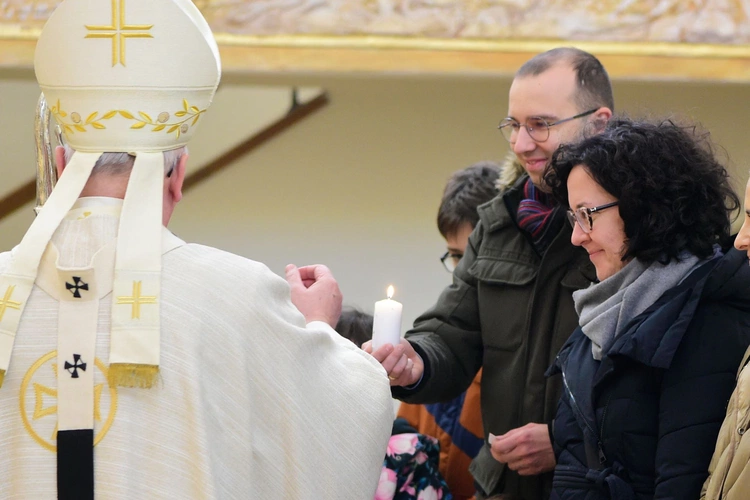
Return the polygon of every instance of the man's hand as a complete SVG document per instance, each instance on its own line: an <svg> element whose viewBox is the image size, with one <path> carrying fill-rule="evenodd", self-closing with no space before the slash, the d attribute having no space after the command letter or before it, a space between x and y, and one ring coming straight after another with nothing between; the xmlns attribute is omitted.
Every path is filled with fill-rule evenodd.
<svg viewBox="0 0 750 500"><path fill-rule="evenodd" d="M491 452L494 458L501 463L506 463L510 469L516 471L523 476L536 475L553 470L556 463L547 425L543 424L530 423L522 427L514 429L503 435L494 437L490 442Z"/></svg>
<svg viewBox="0 0 750 500"><path fill-rule="evenodd" d="M342 296L338 284L329 269L323 265L306 266L299 268L291 264L286 266L286 279L290 286L292 303L300 310L308 323L314 321L322 321L335 328L342 311Z"/></svg>
<svg viewBox="0 0 750 500"><path fill-rule="evenodd" d="M391 386L410 386L420 381L424 370L424 365L422 360L407 340L402 338L399 344L395 346L388 344L382 346L374 352L372 350L372 341L367 341L362 345L362 349L371 354L385 369L389 377Z"/></svg>

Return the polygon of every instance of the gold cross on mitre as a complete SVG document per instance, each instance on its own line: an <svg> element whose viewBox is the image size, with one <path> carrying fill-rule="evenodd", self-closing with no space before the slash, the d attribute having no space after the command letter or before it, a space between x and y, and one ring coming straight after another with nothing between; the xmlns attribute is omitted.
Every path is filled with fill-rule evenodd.
<svg viewBox="0 0 750 500"><path fill-rule="evenodd" d="M112 39L112 67L119 63L126 67L125 55L126 51L126 39L131 38L153 38L152 34L145 32L151 29L154 25L128 25L125 20L125 0L111 0L112 6L112 20L110 26L98 25L84 25L92 33L88 33L85 38L108 38Z"/></svg>
<svg viewBox="0 0 750 500"><path fill-rule="evenodd" d="M8 287L2 300L0 300L0 320L1 322L7 308L11 308L13 309L20 310L21 302L14 301L10 300L11 297L15 288L15 284Z"/></svg>
<svg viewBox="0 0 750 500"><path fill-rule="evenodd" d="M124 304L128 305L132 305L132 310L131 319L140 319L140 306L143 304L157 304L156 296L141 296L142 285L142 281L133 281L133 293L131 297L123 296L117 297L117 304L120 305Z"/></svg>

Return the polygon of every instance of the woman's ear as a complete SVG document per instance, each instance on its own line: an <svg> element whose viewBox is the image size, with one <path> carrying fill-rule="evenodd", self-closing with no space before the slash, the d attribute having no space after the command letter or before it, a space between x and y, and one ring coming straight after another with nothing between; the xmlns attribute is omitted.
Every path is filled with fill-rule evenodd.
<svg viewBox="0 0 750 500"><path fill-rule="evenodd" d="M65 148L62 146L57 146L55 149L55 155L54 153L55 158L56 168L58 179L61 175L66 165L65 158Z"/></svg>

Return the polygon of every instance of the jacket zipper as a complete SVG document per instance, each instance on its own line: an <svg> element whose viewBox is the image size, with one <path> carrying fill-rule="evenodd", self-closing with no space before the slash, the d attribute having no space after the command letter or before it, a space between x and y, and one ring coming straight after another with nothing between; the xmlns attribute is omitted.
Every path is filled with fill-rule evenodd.
<svg viewBox="0 0 750 500"><path fill-rule="evenodd" d="M593 436L597 436L597 448L600 464L604 464L607 460L603 448L600 435L590 426L583 413L578 406L574 396L569 386L566 375L565 367L561 365L563 382L566 390L569 395L574 410L580 417ZM557 357L559 362L559 354ZM605 407L605 413L606 411L606 405ZM607 404L608 406L609 400Z"/></svg>
<svg viewBox="0 0 750 500"><path fill-rule="evenodd" d="M612 394L610 393L605 404L602 416L602 419L600 427L600 432L598 438L598 446L599 460L601 465L604 465L606 462L606 457L603 450L603 442L604 426L608 407L612 398Z"/></svg>

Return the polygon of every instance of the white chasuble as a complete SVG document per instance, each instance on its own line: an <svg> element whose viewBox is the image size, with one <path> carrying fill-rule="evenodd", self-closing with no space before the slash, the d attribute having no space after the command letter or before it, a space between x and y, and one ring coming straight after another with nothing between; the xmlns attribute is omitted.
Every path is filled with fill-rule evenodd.
<svg viewBox="0 0 750 500"><path fill-rule="evenodd" d="M164 230L161 285L158 300L161 330L158 380L150 389L114 387L108 381L112 307L118 306L111 293L120 201L111 199L80 199L53 237L21 319L0 399L0 498L57 499L57 456L62 432L89 429L93 447L95 497L103 499L373 499L393 419L388 379L378 362L323 324L306 322L290 301L288 284L261 264L209 247L185 243ZM10 260L10 253L0 254L0 273ZM133 302L121 304L133 310Z"/></svg>

